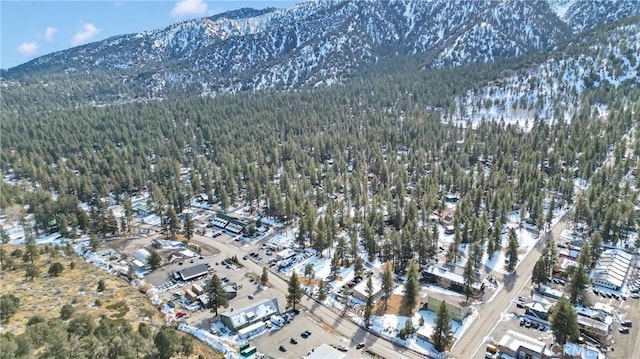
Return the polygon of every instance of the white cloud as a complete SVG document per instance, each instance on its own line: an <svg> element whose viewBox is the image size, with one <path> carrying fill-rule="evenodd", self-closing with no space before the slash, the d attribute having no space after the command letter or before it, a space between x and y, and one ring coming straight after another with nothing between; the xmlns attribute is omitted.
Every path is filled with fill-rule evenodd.
<svg viewBox="0 0 640 359"><path fill-rule="evenodd" d="M90 23L83 23L82 28L75 34L71 40L71 44L75 46L84 43L88 41L100 33L100 29L94 25Z"/></svg>
<svg viewBox="0 0 640 359"><path fill-rule="evenodd" d="M17 49L22 55L27 57L31 57L37 54L39 50L36 42L22 42L17 48Z"/></svg>
<svg viewBox="0 0 640 359"><path fill-rule="evenodd" d="M47 27L45 31L45 39L50 42L54 40L53 39L58 30L57 28L53 27Z"/></svg>
<svg viewBox="0 0 640 359"><path fill-rule="evenodd" d="M202 0L181 0L176 3L170 14L172 17L177 18L192 16L205 15L208 13L208 5Z"/></svg>

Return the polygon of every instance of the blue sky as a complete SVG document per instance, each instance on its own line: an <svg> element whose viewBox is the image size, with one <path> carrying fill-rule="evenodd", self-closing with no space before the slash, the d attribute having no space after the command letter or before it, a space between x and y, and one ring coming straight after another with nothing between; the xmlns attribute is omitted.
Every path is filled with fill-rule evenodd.
<svg viewBox="0 0 640 359"><path fill-rule="evenodd" d="M259 9L267 7L287 8L305 0L257 0L251 1L215 0L166 0L110 1L102 0L58 1L0 0L0 68L10 68L45 54L123 34L133 33L160 28L187 19L208 16L229 10L247 7Z"/></svg>

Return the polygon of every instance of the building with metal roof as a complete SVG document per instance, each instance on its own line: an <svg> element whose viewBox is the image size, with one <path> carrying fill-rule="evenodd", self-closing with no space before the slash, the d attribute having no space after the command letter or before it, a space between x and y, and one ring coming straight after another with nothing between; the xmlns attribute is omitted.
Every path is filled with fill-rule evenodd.
<svg viewBox="0 0 640 359"><path fill-rule="evenodd" d="M269 319L273 314L279 314L279 308L277 298L272 298L254 304L238 310L228 311L220 314L220 319L230 330L235 331L247 327L255 323Z"/></svg>
<svg viewBox="0 0 640 359"><path fill-rule="evenodd" d="M498 345L500 352L508 355L514 358L537 358L544 359L553 357L553 352L546 348L546 343L536 339L520 333L510 330L508 330L498 343Z"/></svg>
<svg viewBox="0 0 640 359"><path fill-rule="evenodd" d="M627 253L620 249L611 249L603 252L591 274L591 278L592 284L615 290L620 290L623 286L630 268L633 257L631 254Z"/></svg>
<svg viewBox="0 0 640 359"><path fill-rule="evenodd" d="M314 349L311 353L306 356L306 359L348 359L348 356L343 352L339 351L327 344L321 344L320 346Z"/></svg>
<svg viewBox="0 0 640 359"><path fill-rule="evenodd" d="M204 264L197 264L197 265L186 268L177 272L180 277L183 281L187 281L205 276L208 274L208 267Z"/></svg>

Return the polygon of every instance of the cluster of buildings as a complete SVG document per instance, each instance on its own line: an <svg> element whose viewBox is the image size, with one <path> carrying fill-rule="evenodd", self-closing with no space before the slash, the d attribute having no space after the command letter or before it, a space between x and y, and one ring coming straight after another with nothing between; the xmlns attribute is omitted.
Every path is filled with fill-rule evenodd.
<svg viewBox="0 0 640 359"><path fill-rule="evenodd" d="M220 229L223 229L235 234L240 234L245 230L246 224L238 219L227 215L220 212L218 212L211 220L212 225Z"/></svg>
<svg viewBox="0 0 640 359"><path fill-rule="evenodd" d="M568 343L563 346L561 354L552 350L544 342L519 333L514 331L508 330L506 334L499 341L496 346L490 345L487 349L487 353L496 353L505 354L513 358L544 359L549 359L561 357L567 359L604 359L601 353L588 347L572 343Z"/></svg>

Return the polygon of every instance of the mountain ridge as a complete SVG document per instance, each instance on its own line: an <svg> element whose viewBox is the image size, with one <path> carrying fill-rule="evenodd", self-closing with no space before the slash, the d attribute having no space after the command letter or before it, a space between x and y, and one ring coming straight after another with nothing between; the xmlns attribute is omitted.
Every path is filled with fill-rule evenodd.
<svg viewBox="0 0 640 359"><path fill-rule="evenodd" d="M26 83L31 79L74 74L98 76L103 73L117 77L126 86L145 86L147 97L165 96L173 89L206 95L273 89L290 89L342 83L357 71L376 64L380 59L402 55L415 56L423 60L422 68L442 68L474 63L491 63L501 59L517 58L553 48L583 31L640 12L640 1L622 1L580 2L575 0L523 1L483 1L399 0L386 2L372 1L319 0L300 4L288 9L240 9L204 18L180 22L164 28L118 36L47 55L2 72L3 81Z"/></svg>

